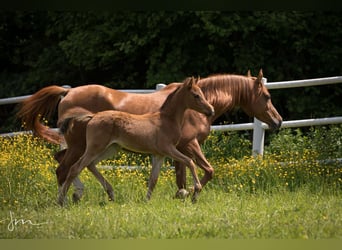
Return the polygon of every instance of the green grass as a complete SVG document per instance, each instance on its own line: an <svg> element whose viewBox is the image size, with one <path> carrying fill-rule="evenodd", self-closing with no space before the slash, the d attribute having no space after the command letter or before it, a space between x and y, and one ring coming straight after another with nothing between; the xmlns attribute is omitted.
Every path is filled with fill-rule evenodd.
<svg viewBox="0 0 342 250"><path fill-rule="evenodd" d="M189 200L183 201L173 199L170 193L157 193L150 202L129 200L109 203L100 202L104 199L97 199L85 201L67 208L60 208L56 205L47 206L43 208L32 210L28 208L11 209L14 218L30 220L34 223L48 223L38 226L19 223L12 232L7 229L9 220L1 224L0 231L0 238L17 238L82 239L86 238L113 239L197 239L205 238L224 239L325 239L337 238L342 239L342 200L340 195L329 195L313 194L303 189L299 191L280 193L269 195L256 195L248 194L240 196L216 190L204 190L198 204L192 204ZM2 209L0 215L2 219L9 217L9 210Z"/></svg>
<svg viewBox="0 0 342 250"><path fill-rule="evenodd" d="M145 201L150 161L148 157L124 154L115 159L102 163L115 165L134 164L142 165L142 169L129 171L120 169L100 170L114 187L115 201L109 202L101 186L87 170L80 175L86 186L84 196L79 204L70 203L72 190L69 191L69 205L63 208L56 205L57 189L54 171L57 165L52 156L57 148L29 136L21 136L10 139L0 139L0 238L65 239L245 239L342 239L342 169L340 163L321 164L318 160L322 159L322 152L329 152L328 147L321 151L314 150L315 145L299 147L299 143L308 143L304 140L298 140L297 136L285 131L280 133L274 140L275 147L267 149L264 158L256 158L240 155L241 152L231 145L226 146L239 154L236 158L225 157L232 153L223 146L228 144L228 137L221 136L219 141L213 133L204 147L205 152L216 171L214 179L204 188L196 204L192 204L190 198L183 201L173 198L176 191L174 171L164 167L150 202ZM334 145L333 156L338 158L340 150L338 142L331 141L342 137L326 136ZM287 150L280 150L282 141L286 142ZM238 142L245 139L234 136L231 141ZM291 151L291 143L296 144L296 149ZM188 187L193 182L188 175ZM247 147L249 143L240 143ZM166 165L171 165L169 160Z"/></svg>

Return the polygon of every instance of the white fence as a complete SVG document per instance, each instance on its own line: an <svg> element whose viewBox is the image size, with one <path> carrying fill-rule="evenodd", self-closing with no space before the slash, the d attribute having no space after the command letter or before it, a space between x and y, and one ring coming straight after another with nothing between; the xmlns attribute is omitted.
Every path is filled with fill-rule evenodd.
<svg viewBox="0 0 342 250"><path fill-rule="evenodd" d="M222 131L243 130L253 130L253 146L252 151L253 155L261 154L262 156L264 149L264 144L265 130L268 129L268 125L255 118L253 123L236 124L226 125L215 125L211 126L212 130ZM323 78L313 79L291 81L273 82L268 82L264 79L265 84L268 89L280 89L285 88L304 87L321 85L342 83L342 76L338 76L334 77ZM281 128L299 127L308 126L324 125L333 124L337 124L342 123L342 116L337 117L328 118L310 119L288 121L283 121ZM26 96L16 97L0 99L0 105L18 103L24 100L30 96ZM151 89L141 89L139 90L122 90L122 91L134 93L150 93L156 90ZM155 89L159 89L166 85L163 84L157 84ZM18 133L8 133L6 134L1 134L0 136L10 136Z"/></svg>

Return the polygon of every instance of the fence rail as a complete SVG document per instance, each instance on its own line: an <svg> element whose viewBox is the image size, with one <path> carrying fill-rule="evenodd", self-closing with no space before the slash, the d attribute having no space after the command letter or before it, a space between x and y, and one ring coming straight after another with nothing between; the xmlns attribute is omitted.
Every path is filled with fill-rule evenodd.
<svg viewBox="0 0 342 250"><path fill-rule="evenodd" d="M268 129L268 125L255 118L253 123L234 124L226 125L215 125L211 126L211 130L220 131L253 130L253 146L252 151L253 155L263 154L264 142L265 130ZM322 78L312 79L290 81L272 82L267 82L266 77L264 80L265 85L269 90L276 89L303 87L315 86L331 84L335 84L342 83L342 76L337 76L333 77ZM325 118L284 121L282 124L281 128L299 127L308 126L324 125L333 124L337 124L342 123L342 115L337 117ZM25 96L15 97L0 99L0 105L11 104L18 103L23 101L31 95L27 95ZM121 90L130 93L150 93L156 91L152 89L136 89L134 90ZM1 134L0 136L12 136L23 132L16 132L12 133ZM165 86L165 84L157 84L156 87L157 90ZM71 87L69 86L62 86L65 87Z"/></svg>

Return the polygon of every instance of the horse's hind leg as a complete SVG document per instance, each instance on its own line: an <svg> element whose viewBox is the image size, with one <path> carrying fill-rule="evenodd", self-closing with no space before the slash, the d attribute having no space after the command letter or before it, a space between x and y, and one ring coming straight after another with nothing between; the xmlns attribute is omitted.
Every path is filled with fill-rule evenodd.
<svg viewBox="0 0 342 250"><path fill-rule="evenodd" d="M148 201L151 197L153 191L158 180L159 175L161 167L162 164L164 160L164 156L157 155L153 155L152 158L152 168L149 180L148 189L147 196L146 194L146 198Z"/></svg>

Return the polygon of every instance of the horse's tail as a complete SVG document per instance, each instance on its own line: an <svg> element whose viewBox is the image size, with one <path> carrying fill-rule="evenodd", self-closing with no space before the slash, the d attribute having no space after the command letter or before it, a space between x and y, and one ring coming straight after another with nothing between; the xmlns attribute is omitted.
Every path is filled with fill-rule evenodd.
<svg viewBox="0 0 342 250"><path fill-rule="evenodd" d="M17 115L18 118L21 119L25 129L32 130L33 134L34 134L52 143L58 144L63 141L63 137L56 131L51 130L40 121L43 119L50 119L52 115L55 111L62 97L68 93L69 89L64 88L59 86L50 86L42 89L37 92L24 101L21 105Z"/></svg>

